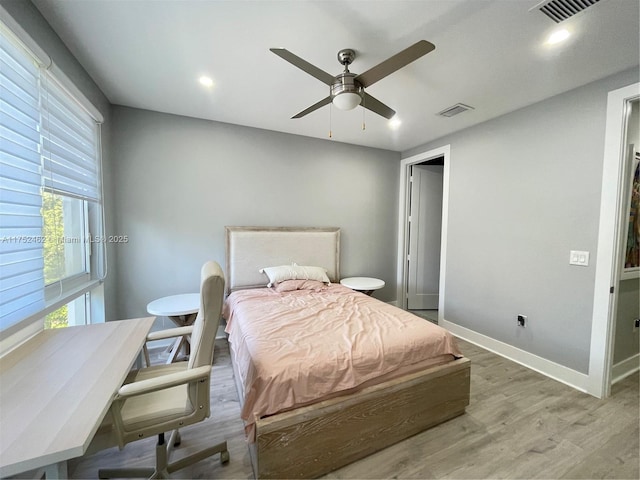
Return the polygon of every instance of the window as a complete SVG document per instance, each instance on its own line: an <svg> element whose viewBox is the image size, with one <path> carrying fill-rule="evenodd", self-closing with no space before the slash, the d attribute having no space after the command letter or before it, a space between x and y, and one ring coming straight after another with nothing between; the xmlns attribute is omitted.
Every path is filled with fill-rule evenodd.
<svg viewBox="0 0 640 480"><path fill-rule="evenodd" d="M67 304L48 314L45 318L44 329L64 328L68 326L85 325L91 323L90 310L90 300L91 292L87 292L73 300Z"/></svg>
<svg viewBox="0 0 640 480"><path fill-rule="evenodd" d="M88 226L86 212L86 201L50 192L44 190L42 208L44 247L44 274L45 284L49 285L79 275L83 275L89 272L88 240L86 233Z"/></svg>
<svg viewBox="0 0 640 480"><path fill-rule="evenodd" d="M42 62L20 42L4 24L0 24L0 300L0 330L19 328L21 322L45 319L45 324L52 326L82 324L90 321L90 290L100 283L104 262L104 245L90 240L102 238L102 201L100 191L99 125L95 119L69 91L68 80L59 80L41 65L52 63Z"/></svg>

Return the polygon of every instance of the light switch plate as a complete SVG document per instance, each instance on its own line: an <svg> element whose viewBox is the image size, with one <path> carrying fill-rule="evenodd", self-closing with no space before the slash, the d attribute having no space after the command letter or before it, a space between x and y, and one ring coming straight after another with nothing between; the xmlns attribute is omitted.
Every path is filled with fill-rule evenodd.
<svg viewBox="0 0 640 480"><path fill-rule="evenodd" d="M570 251L570 265L585 266L589 265L589 251Z"/></svg>

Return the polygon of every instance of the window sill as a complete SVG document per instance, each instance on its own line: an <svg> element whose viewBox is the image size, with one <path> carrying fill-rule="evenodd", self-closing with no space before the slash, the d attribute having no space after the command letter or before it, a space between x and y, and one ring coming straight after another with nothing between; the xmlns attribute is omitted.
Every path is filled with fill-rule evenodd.
<svg viewBox="0 0 640 480"><path fill-rule="evenodd" d="M54 311L78 297L90 291L99 286L103 281L95 279L86 281L72 287L67 287L65 292L63 294L52 299L47 299L45 309L38 315L43 317Z"/></svg>
<svg viewBox="0 0 640 480"><path fill-rule="evenodd" d="M82 295L100 286L104 281L95 279L84 282L80 285L70 288L62 295L52 299L48 299L45 304L45 308L31 315L2 331L2 335L3 339L7 338L35 323L42 320L50 313L55 311L59 308Z"/></svg>

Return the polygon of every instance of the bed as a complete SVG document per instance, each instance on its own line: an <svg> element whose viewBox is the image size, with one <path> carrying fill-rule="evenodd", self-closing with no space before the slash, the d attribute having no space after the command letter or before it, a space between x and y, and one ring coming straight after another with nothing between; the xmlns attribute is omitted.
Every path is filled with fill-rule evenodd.
<svg viewBox="0 0 640 480"><path fill-rule="evenodd" d="M397 308L339 285L340 233L339 228L226 227L226 274L228 295L224 311L233 365L254 473L257 478L315 478L463 413L469 402L470 361L460 354L451 335L442 329ZM269 278L259 271L266 267L295 265L321 267L329 282L319 279L276 282L268 288ZM376 344L378 353L364 353L362 346ZM320 370L322 364L328 364L330 369ZM344 347L342 338L350 338Z"/></svg>

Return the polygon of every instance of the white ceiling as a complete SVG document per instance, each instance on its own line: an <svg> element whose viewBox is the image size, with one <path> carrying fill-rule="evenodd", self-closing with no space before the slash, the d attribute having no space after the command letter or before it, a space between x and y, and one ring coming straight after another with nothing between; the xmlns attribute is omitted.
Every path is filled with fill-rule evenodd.
<svg viewBox="0 0 640 480"><path fill-rule="evenodd" d="M173 0L32 0L36 6L113 104L128 106L320 138L328 138L331 115L333 141L402 151L639 64L639 0L604 0L558 25L537 10L531 10L540 0L287 1ZM436 50L371 86L367 91L398 112L402 125L396 131L389 128L385 119L370 112L365 113L366 130L362 131L363 109L345 112L326 106L301 119L291 120L291 116L327 96L329 87L270 52L269 47L283 47L334 76L343 69L335 57L340 48L353 48L358 56L349 69L359 74L423 38L433 43ZM545 44L547 36L561 25L573 34L564 44L551 47ZM451 118L436 117L436 113L460 101L476 109ZM214 78L215 86L207 91L196 79L205 74Z"/></svg>

